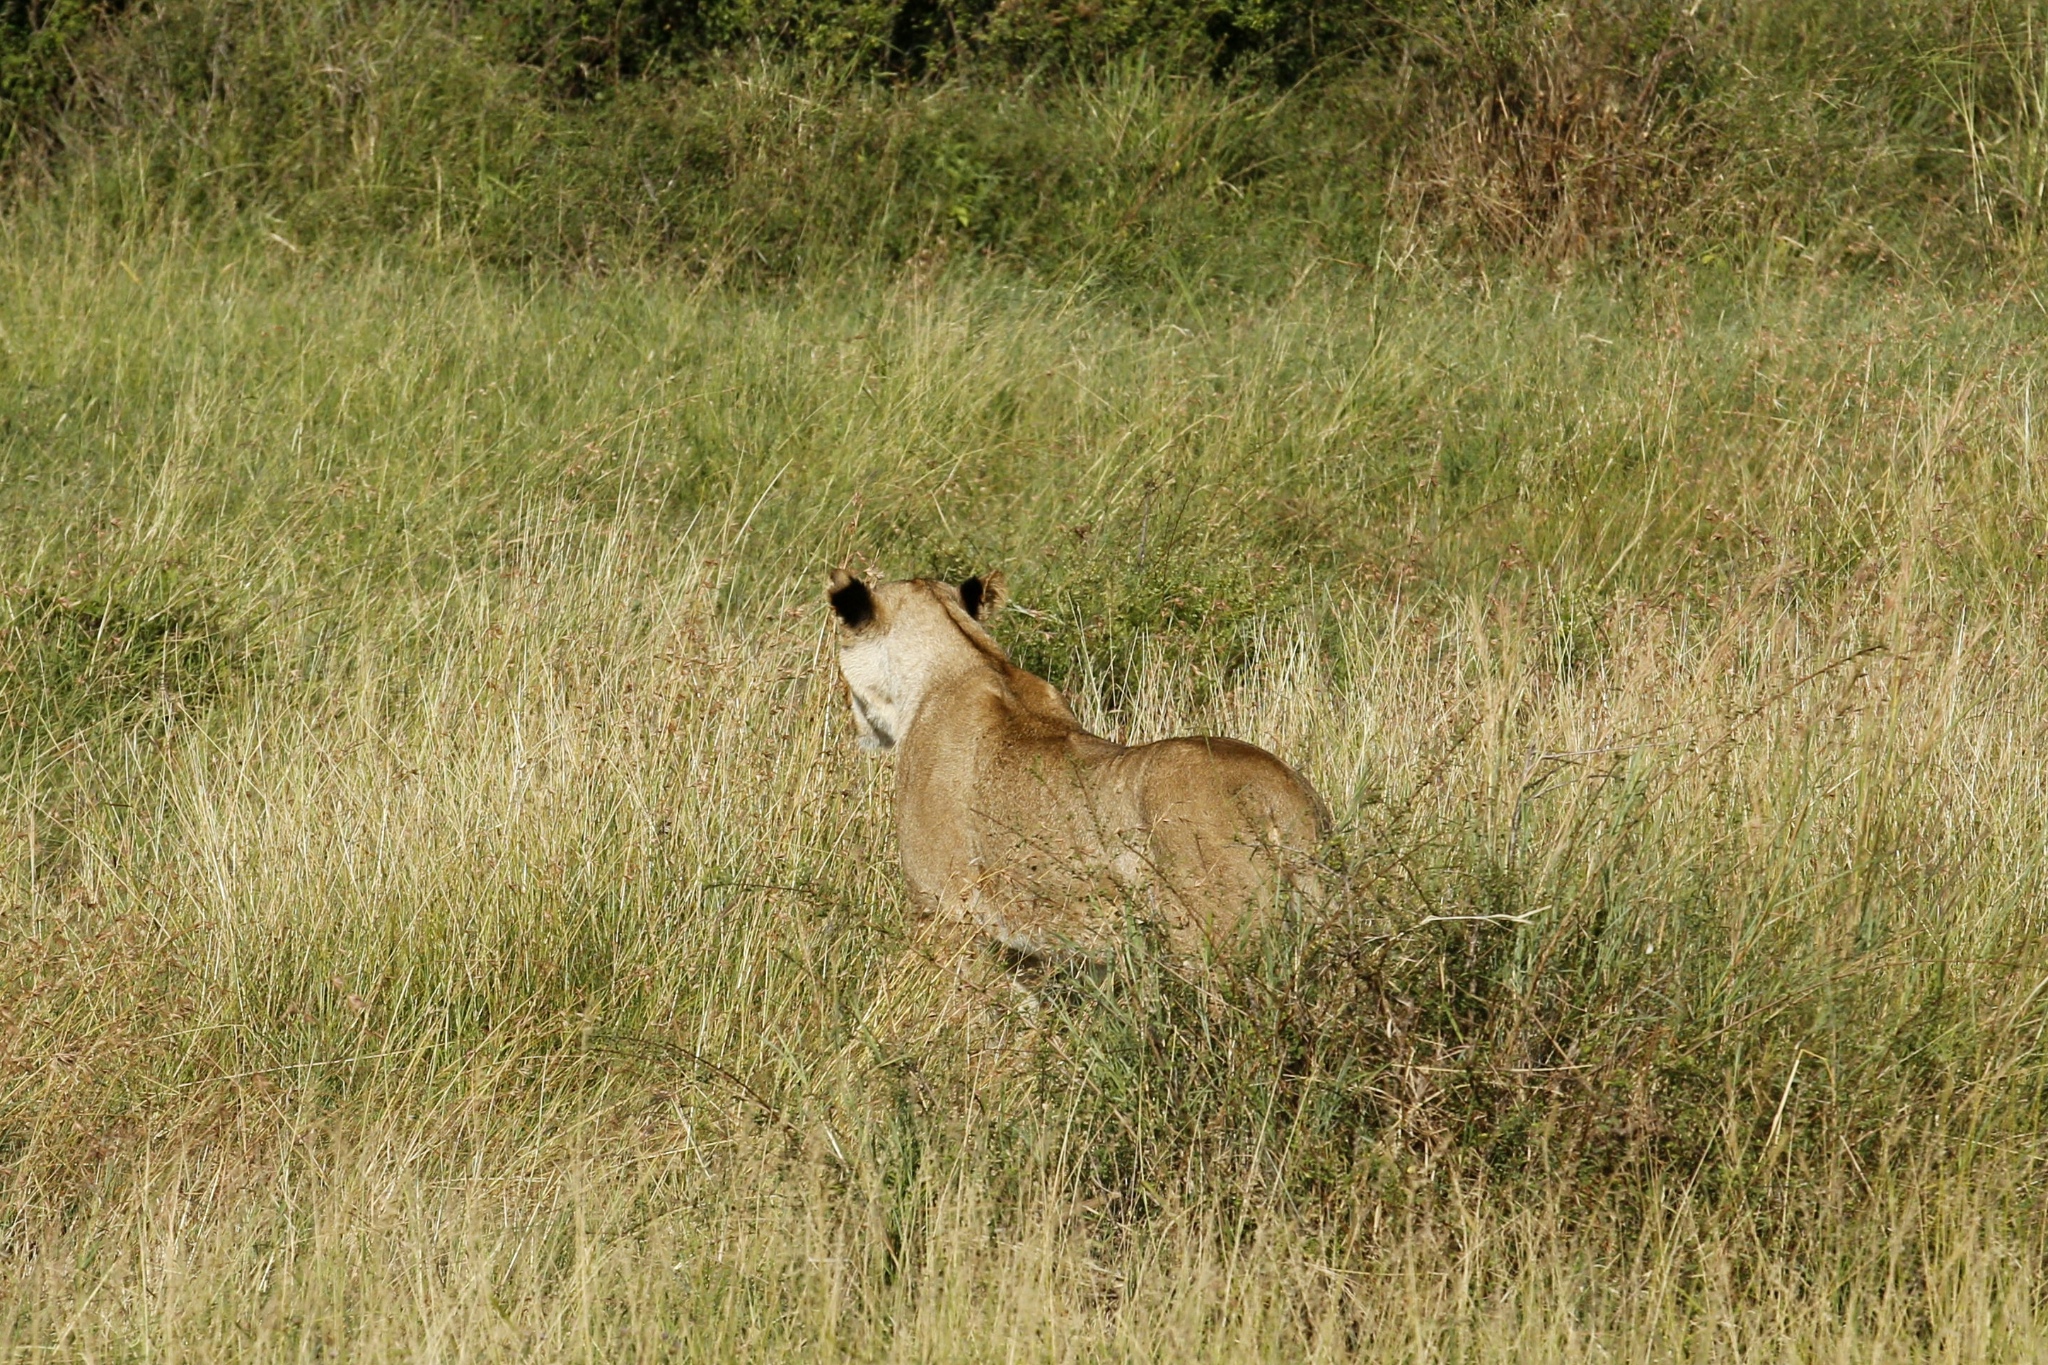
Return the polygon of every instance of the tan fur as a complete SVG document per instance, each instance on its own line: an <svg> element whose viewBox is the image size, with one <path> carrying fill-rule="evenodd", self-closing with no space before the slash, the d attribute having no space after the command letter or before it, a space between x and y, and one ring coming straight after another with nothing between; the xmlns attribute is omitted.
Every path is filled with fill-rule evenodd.
<svg viewBox="0 0 2048 1365"><path fill-rule="evenodd" d="M872 614L851 627L842 608L840 664L864 747L895 750L898 762L895 805L901 862L910 889L925 910L974 924L1011 948L1034 956L1100 947L1135 890L1147 914L1183 952L1222 942L1301 878L1329 827L1323 803L1300 775L1258 746L1222 738L1180 738L1127 747L1087 733L1054 686L1016 666L966 609L959 588L929 579L864 585L840 571L830 582L835 608L847 599ZM993 578L981 614L991 615L999 585Z"/></svg>

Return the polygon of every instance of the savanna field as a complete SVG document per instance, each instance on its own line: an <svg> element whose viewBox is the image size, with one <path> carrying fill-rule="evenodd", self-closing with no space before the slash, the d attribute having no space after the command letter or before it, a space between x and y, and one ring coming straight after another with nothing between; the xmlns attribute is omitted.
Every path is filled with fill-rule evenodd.
<svg viewBox="0 0 2048 1365"><path fill-rule="evenodd" d="M11 1360L2019 1361L2048 1351L2048 287L2039 234L2048 168L2048 16L2023 5L1398 5L1345 10L955 10L428 7L165 0L151 7L0 6L0 110L9 118L0 231L0 1354ZM913 916L896 863L890 767L855 748L822 585L835 565L883 577L1005 572L1014 598L991 632L1108 736L1228 733L1268 746L1307 773L1333 809L1332 897L1201 972L1132 937L1106 969L1020 991L994 955Z"/></svg>

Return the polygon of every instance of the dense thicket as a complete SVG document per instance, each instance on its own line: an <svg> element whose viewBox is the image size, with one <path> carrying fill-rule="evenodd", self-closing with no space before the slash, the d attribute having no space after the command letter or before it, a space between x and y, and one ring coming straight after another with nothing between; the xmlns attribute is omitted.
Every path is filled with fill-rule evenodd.
<svg viewBox="0 0 2048 1365"><path fill-rule="evenodd" d="M967 251L1040 271L1285 284L1310 263L1428 250L1675 258L1764 251L1847 266L1968 260L2029 249L2048 184L2048 50L2033 0L1580 1L1540 6L1506 0L1171 0L1111 4L972 0L624 0L616 5L507 0L451 5L389 0L320 7L287 0L9 1L0 5L0 113L15 181L37 192L62 184L119 221L258 219L287 241L452 244L492 261L606 267L651 260L773 278L855 261L931 263Z"/></svg>

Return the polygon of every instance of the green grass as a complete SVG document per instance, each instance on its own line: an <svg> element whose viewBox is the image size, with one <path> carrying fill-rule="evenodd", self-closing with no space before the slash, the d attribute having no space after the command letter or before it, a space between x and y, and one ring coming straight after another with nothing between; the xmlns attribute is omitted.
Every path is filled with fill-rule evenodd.
<svg viewBox="0 0 2048 1365"><path fill-rule="evenodd" d="M974 16L941 4L695 7L715 42L669 0L623 0L611 6L490 0L454 8L405 0L313 7L294 0L181 0L127 7L13 2L0 9L0 195L63 203L87 222L161 234L260 227L303 251L435 255L448 262L599 275L658 268L736 284L779 285L909 265L923 272L993 261L1050 287L1274 299L1335 261L1360 269L1443 258L1481 269L1504 251L1528 263L1735 262L1904 275L1996 268L2038 258L2048 83L2039 0L1734 0L1678 7L1661 0L1576 0L1560 5L1390 3L1064 6L1009 3ZM964 43L905 63L884 52L897 19L946 27L951 13ZM1208 51L1228 34L1187 31L1206 18L1264 35L1219 75ZM1116 29L1174 28L1149 44Z"/></svg>
<svg viewBox="0 0 2048 1365"><path fill-rule="evenodd" d="M56 206L15 212L0 252L0 1040L0 1350L24 1358L1588 1358L2013 1360L2043 1354L2044 842L2043 313L2029 289L1700 269L1609 280L1324 266L1275 297L1106 294L968 262L743 292L680 273L511 278L429 255L304 253L266 234L126 235ZM886 769L856 752L834 681L821 577L841 561L888 574L1006 570L1019 603L995 632L1111 734L1220 730L1269 745L1311 774L1338 816L1347 891L1330 913L1200 984L1134 949L1103 982L1050 991L1033 1023L993 965L910 919L895 872Z"/></svg>

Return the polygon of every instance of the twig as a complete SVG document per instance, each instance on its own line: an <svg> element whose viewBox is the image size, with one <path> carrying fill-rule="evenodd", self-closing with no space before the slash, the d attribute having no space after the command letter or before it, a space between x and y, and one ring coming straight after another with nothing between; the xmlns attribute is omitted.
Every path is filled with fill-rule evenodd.
<svg viewBox="0 0 2048 1365"><path fill-rule="evenodd" d="M1545 905L1517 914L1505 914L1435 915L1425 917L1395 934L1407 933L1436 923L1455 922L1483 922L1527 924L1551 907Z"/></svg>
<svg viewBox="0 0 2048 1365"><path fill-rule="evenodd" d="M791 1138L801 1138L801 1133L793 1121L777 1106L762 1096L744 1080L731 1071L686 1047L668 1040L640 1035L602 1035L591 1038L593 1047L606 1048L625 1056L635 1056L637 1048L641 1053L652 1052L690 1063L714 1077L726 1082L781 1126Z"/></svg>

